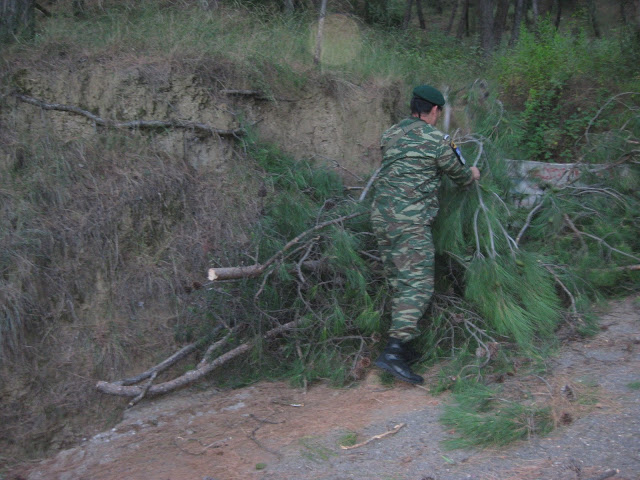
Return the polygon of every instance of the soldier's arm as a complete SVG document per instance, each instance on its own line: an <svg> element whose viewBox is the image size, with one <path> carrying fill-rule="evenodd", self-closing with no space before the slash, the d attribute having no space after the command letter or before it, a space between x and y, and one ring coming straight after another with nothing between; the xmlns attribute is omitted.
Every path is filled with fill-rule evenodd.
<svg viewBox="0 0 640 480"><path fill-rule="evenodd" d="M450 147L446 145L442 145L440 148L440 155L436 158L436 162L439 168L457 184L462 186L469 185L475 179L479 179L479 170L474 167L470 168L462 164L453 152Z"/></svg>

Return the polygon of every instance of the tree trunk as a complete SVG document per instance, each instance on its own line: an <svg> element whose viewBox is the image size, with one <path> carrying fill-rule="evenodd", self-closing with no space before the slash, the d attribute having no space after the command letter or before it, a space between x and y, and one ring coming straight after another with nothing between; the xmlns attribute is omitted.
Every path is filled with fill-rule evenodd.
<svg viewBox="0 0 640 480"><path fill-rule="evenodd" d="M417 14L419 21L420 28L423 30L426 30L426 25L422 7L422 3L421 0L416 0L416 6Z"/></svg>
<svg viewBox="0 0 640 480"><path fill-rule="evenodd" d="M524 10L524 0L516 0L515 6L514 19L514 23L511 38L509 44L511 46L515 45L518 41Z"/></svg>
<svg viewBox="0 0 640 480"><path fill-rule="evenodd" d="M464 0L462 15L460 19L457 31L456 38L461 39L465 36L469 36L469 8L470 0Z"/></svg>
<svg viewBox="0 0 640 480"><path fill-rule="evenodd" d="M554 23L556 30L557 28L558 30L561 19L562 7L562 1L560 0L555 0L554 3L556 10L556 18Z"/></svg>
<svg viewBox="0 0 640 480"><path fill-rule="evenodd" d="M597 11L596 7L595 0L588 0L588 5L589 15L595 37L600 38L601 35L597 18Z"/></svg>
<svg viewBox="0 0 640 480"><path fill-rule="evenodd" d="M389 24L388 5L387 0L364 0L364 18L365 22L370 24L377 23Z"/></svg>
<svg viewBox="0 0 640 480"><path fill-rule="evenodd" d="M453 25L457 11L459 8L463 0L456 0L452 10L446 32L447 35L450 35L453 27Z"/></svg>
<svg viewBox="0 0 640 480"><path fill-rule="evenodd" d="M479 0L480 33L481 46L484 51L484 55L488 55L493 50L494 44L493 21L493 0Z"/></svg>
<svg viewBox="0 0 640 480"><path fill-rule="evenodd" d="M538 23L539 15L539 0L532 0L531 3L532 7L533 21L534 27L536 27Z"/></svg>
<svg viewBox="0 0 640 480"><path fill-rule="evenodd" d="M403 20L402 27L403 30L407 30L408 27L411 19L411 12L412 8L413 0L407 0L405 8L404 16Z"/></svg>
<svg viewBox="0 0 640 480"><path fill-rule="evenodd" d="M498 3L494 21L494 37L495 45L499 46L502 38L503 33L505 29L509 8L510 0L498 0Z"/></svg>
<svg viewBox="0 0 640 480"><path fill-rule="evenodd" d="M314 56L314 65L320 65L322 48L323 36L324 23L326 15L327 0L322 0L320 9L320 13L318 21L318 28L316 38L316 42Z"/></svg>
<svg viewBox="0 0 640 480"><path fill-rule="evenodd" d="M78 18L82 18L85 17L86 12L86 8L85 1L83 0L73 0L72 3L72 7L73 15Z"/></svg>
<svg viewBox="0 0 640 480"><path fill-rule="evenodd" d="M635 0L634 4L635 10L635 26L636 30L640 35L640 0Z"/></svg>
<svg viewBox="0 0 640 480"><path fill-rule="evenodd" d="M0 0L0 42L7 42L13 40L17 35L24 34L29 38L32 38L35 32L35 19L34 15L35 9L35 0Z"/></svg>

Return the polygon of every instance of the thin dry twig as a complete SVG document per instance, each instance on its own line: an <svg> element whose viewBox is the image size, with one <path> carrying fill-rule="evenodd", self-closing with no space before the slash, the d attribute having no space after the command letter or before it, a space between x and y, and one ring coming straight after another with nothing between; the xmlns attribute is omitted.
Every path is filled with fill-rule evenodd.
<svg viewBox="0 0 640 480"><path fill-rule="evenodd" d="M365 199L368 192L382 169L382 167L379 167L372 175L367 183L358 200L358 202L362 202Z"/></svg>
<svg viewBox="0 0 640 480"><path fill-rule="evenodd" d="M143 388L142 392L137 396L131 400L127 406L127 408L130 408L134 406L140 401L144 398L147 392L151 386L153 382L157 376L158 372L156 370L151 376L148 381Z"/></svg>
<svg viewBox="0 0 640 480"><path fill-rule="evenodd" d="M576 302L574 297L571 292L558 277L553 270L551 265L544 265L545 269L553 276L556 282L562 289L569 298L571 305L570 304L571 311L576 318L580 318L576 306Z"/></svg>
<svg viewBox="0 0 640 480"><path fill-rule="evenodd" d="M392 430L374 436L370 438L363 442L350 446L341 446L341 449L348 450L358 448L366 445L370 443L375 440L381 439L390 435L394 435L402 428L407 425L404 423L396 425Z"/></svg>
<svg viewBox="0 0 640 480"><path fill-rule="evenodd" d="M605 102L588 123L587 127L583 136L588 144L590 143L589 136L589 132L594 123L599 116L609 104L618 98L622 96L632 95L639 95L640 92L632 92L623 92L615 95ZM580 138L576 142L576 146L580 139Z"/></svg>
<svg viewBox="0 0 640 480"><path fill-rule="evenodd" d="M538 205L531 210L527 216L524 226L522 227L515 240L516 245L518 245L522 237L530 225L534 215L542 208L543 204L542 200Z"/></svg>
<svg viewBox="0 0 640 480"><path fill-rule="evenodd" d="M586 242L584 240L582 236L582 232L579 231L568 215L568 214L564 213L563 218L569 227L575 234L576 236L579 240L583 249L587 248Z"/></svg>
<svg viewBox="0 0 640 480"><path fill-rule="evenodd" d="M278 458L282 458L282 454L279 452L268 448L263 445L255 436L256 432L261 428L263 424L279 424L284 423L284 420L280 421L270 421L266 419L261 419L254 415L255 414L250 414L250 417L259 422L259 425L254 428L251 433L246 436L250 439L260 448L278 457Z"/></svg>
<svg viewBox="0 0 640 480"><path fill-rule="evenodd" d="M209 448L218 448L227 444L227 443L230 438L215 441L205 445L201 440L194 438L185 439L185 438L178 436L174 439L174 445L178 448L183 452L187 454L196 456L204 454ZM182 447L176 440L181 440L187 443L192 442L196 442L204 448L196 452L189 451L188 449Z"/></svg>

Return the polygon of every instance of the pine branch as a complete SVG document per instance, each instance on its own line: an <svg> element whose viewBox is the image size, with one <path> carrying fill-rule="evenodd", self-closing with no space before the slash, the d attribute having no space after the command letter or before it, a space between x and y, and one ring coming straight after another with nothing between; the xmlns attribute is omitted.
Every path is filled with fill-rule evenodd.
<svg viewBox="0 0 640 480"><path fill-rule="evenodd" d="M595 240L599 243L603 245L612 251L624 256L628 257L637 261L640 261L640 257L633 255L629 254L614 247L610 245L603 239L597 236L584 232L580 232L580 234L586 236Z"/></svg>
<svg viewBox="0 0 640 480"><path fill-rule="evenodd" d="M282 258L287 251L302 240L303 238L312 233L325 228L366 214L368 212L357 212L352 214L344 216L318 224L293 238L283 248L262 264L257 264L244 267L230 267L210 268L208 271L208 279L212 281L216 281L256 277L262 274L268 268Z"/></svg>
<svg viewBox="0 0 640 480"><path fill-rule="evenodd" d="M583 135L588 145L590 142L589 136L589 132L591 128L597 119L607 106L615 100L620 97L629 95L633 96L634 95L640 95L640 92L622 92L612 97L605 102L596 113L590 120L587 126ZM581 137L576 140L576 146L579 141L582 137Z"/></svg>
<svg viewBox="0 0 640 480"><path fill-rule="evenodd" d="M516 245L518 245L522 237L528 228L529 227L534 215L541 209L543 205L543 201L541 201L538 205L531 210L527 216L525 223L526 224L522 227L515 240Z"/></svg>
<svg viewBox="0 0 640 480"><path fill-rule="evenodd" d="M584 240L582 236L582 232L579 231L566 212L563 216L563 219L574 233L579 240L583 249L587 248L586 242Z"/></svg>
<svg viewBox="0 0 640 480"><path fill-rule="evenodd" d="M551 265L544 265L545 269L551 274L556 282L570 299L570 307L573 314L576 318L580 318L576 307L576 302L574 297L571 292L559 278L554 271Z"/></svg>

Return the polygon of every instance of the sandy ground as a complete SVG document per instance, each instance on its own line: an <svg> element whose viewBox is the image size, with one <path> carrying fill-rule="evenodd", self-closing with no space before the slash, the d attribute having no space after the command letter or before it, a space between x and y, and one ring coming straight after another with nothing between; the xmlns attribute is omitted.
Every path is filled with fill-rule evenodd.
<svg viewBox="0 0 640 480"><path fill-rule="evenodd" d="M142 403L129 410L119 425L34 466L16 468L6 479L51 480L249 480L343 480L447 480L470 479L486 480L529 479L587 480L606 477L621 480L640 480L640 389L634 387L640 380L640 296L613 303L601 320L602 331L594 337L565 344L561 354L551 360L547 377L509 378L505 388L526 388L536 396L554 398L560 425L550 436L529 439L502 449L445 450L441 442L453 434L437 421L449 395L431 395L427 389L400 383L383 387L374 369L360 385L347 389L335 389L318 384L305 391L290 388L285 383L263 383L233 391L186 391ZM347 451L339 446L348 433L357 434L357 442L370 442ZM587 394L591 402L576 402ZM383 438L371 439L389 431Z"/></svg>

